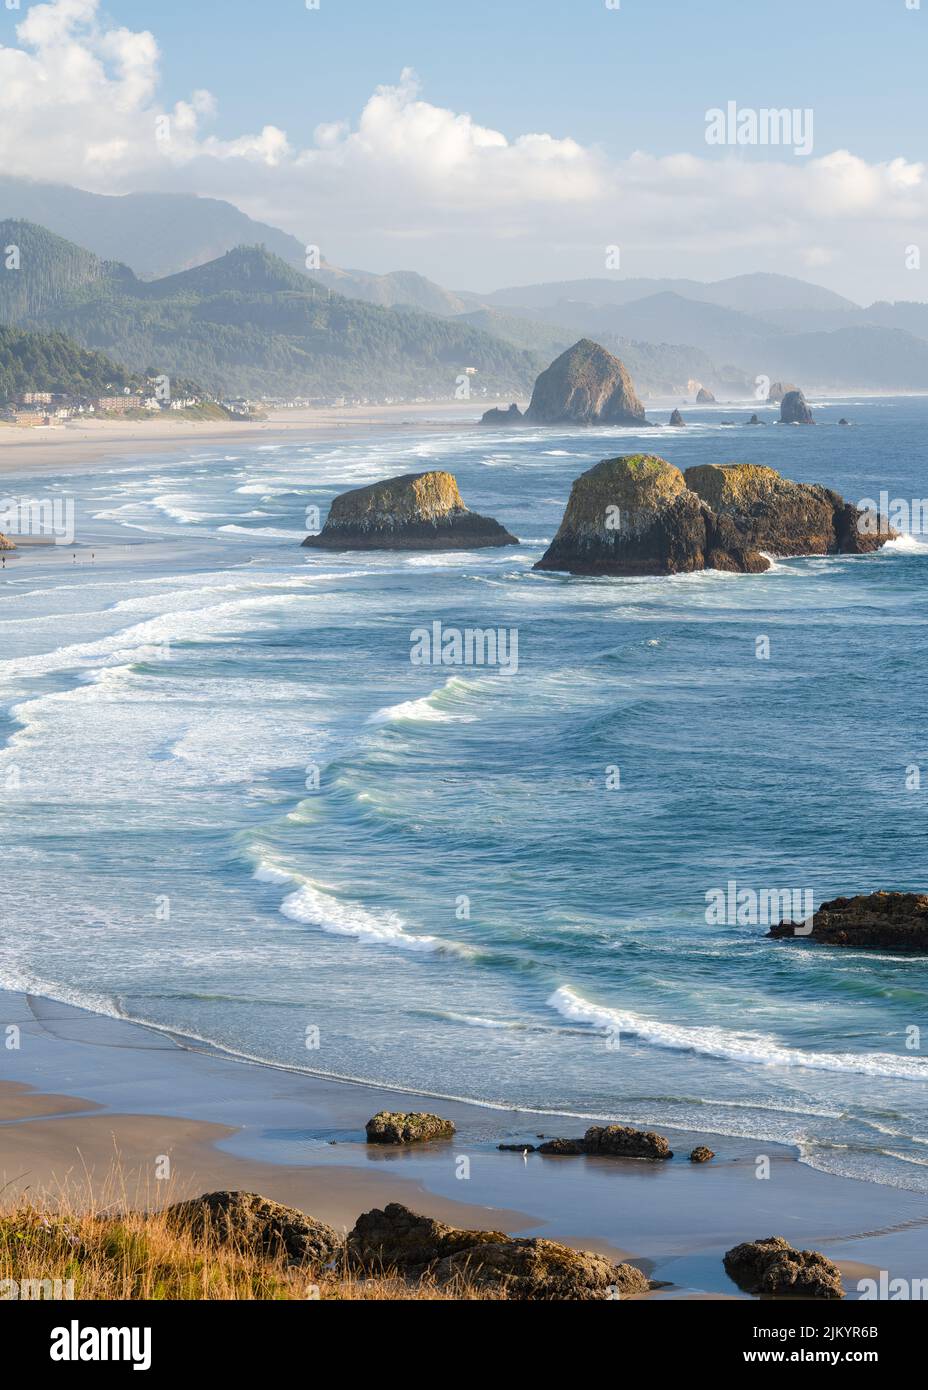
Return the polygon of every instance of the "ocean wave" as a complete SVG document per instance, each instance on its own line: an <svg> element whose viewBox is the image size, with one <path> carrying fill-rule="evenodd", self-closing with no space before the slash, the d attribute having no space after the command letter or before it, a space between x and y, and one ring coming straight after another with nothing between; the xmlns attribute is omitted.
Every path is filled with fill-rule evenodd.
<svg viewBox="0 0 928 1390"><path fill-rule="evenodd" d="M881 551L921 556L928 555L928 540L923 540L912 534L904 534L886 542Z"/></svg>
<svg viewBox="0 0 928 1390"><path fill-rule="evenodd" d="M259 882L296 885L280 905L279 912L290 920L318 928L330 934L351 937L366 944L387 946L410 952L467 955L473 954L460 944L428 935L419 935L409 932L402 918L394 912L374 912L360 904L340 899L309 878L285 869L266 859L259 862L252 876Z"/></svg>
<svg viewBox="0 0 928 1390"><path fill-rule="evenodd" d="M586 1000L569 987L561 986L548 998L548 1004L571 1021L584 1022L603 1031L624 1033L655 1046L766 1067L802 1068L919 1081L928 1081L928 1060L877 1053L821 1053L783 1046L770 1036L711 1027L671 1024L643 1017L630 1011L598 1006Z"/></svg>

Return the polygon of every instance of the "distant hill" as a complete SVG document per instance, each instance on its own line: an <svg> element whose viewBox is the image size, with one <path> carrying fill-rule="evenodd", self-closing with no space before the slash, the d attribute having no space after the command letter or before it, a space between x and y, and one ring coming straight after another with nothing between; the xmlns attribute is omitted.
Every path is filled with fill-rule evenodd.
<svg viewBox="0 0 928 1390"><path fill-rule="evenodd" d="M153 367L174 377L193 378L215 394L301 395L316 399L451 398L460 377L473 368L473 390L492 397L525 393L545 363L537 354L518 348L469 325L415 311L385 308L333 294L262 247L240 247L206 264L157 281L143 282L126 266L102 260L37 226L0 222L0 243L21 246L21 269L0 271L0 322L64 331L80 345L105 352L133 372Z"/></svg>
<svg viewBox="0 0 928 1390"><path fill-rule="evenodd" d="M0 325L0 404L26 392L52 392L78 396L99 396L143 385L142 379L118 366L103 354L81 348L62 334L31 332Z"/></svg>

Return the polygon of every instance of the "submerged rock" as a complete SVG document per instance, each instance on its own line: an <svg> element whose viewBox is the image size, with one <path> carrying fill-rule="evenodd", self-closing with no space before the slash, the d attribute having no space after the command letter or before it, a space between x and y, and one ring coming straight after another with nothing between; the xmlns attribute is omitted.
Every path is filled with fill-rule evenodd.
<svg viewBox="0 0 928 1390"><path fill-rule="evenodd" d="M645 422L645 408L635 391L631 378L623 363L604 348L589 339L583 339L562 354L537 378L530 404L524 418L527 422L541 424L640 424Z"/></svg>
<svg viewBox="0 0 928 1390"><path fill-rule="evenodd" d="M675 427L685 427L686 423L679 409L674 409L669 420L669 425Z"/></svg>
<svg viewBox="0 0 928 1390"><path fill-rule="evenodd" d="M849 422L846 418L842 417L837 422L839 426L848 426Z"/></svg>
<svg viewBox="0 0 928 1390"><path fill-rule="evenodd" d="M749 426L762 426L766 424L766 422L761 420L755 412L745 424Z"/></svg>
<svg viewBox="0 0 928 1390"><path fill-rule="evenodd" d="M450 1139L455 1134L455 1127L453 1123L436 1115L424 1112L403 1113L381 1111L366 1122L367 1143L390 1144L404 1144L439 1139Z"/></svg>
<svg viewBox="0 0 928 1390"><path fill-rule="evenodd" d="M928 950L928 895L898 892L878 892L854 897L840 897L825 903L813 914L811 934L802 935L799 939L841 946L898 950ZM767 936L777 938L795 936L795 923L783 922L772 926Z"/></svg>
<svg viewBox="0 0 928 1390"><path fill-rule="evenodd" d="M540 1145L538 1149L539 1153L547 1155L578 1156L586 1152L583 1139L554 1138Z"/></svg>
<svg viewBox="0 0 928 1390"><path fill-rule="evenodd" d="M582 574L643 575L683 573L711 567L750 571L766 569L769 563L759 555L746 553L733 530L736 548L730 552L710 509L687 486L681 471L655 455L636 455L604 460L575 480L559 531L535 568Z"/></svg>
<svg viewBox="0 0 928 1390"><path fill-rule="evenodd" d="M302 545L329 550L395 549L400 550L455 550L518 544L518 540L494 520L469 511L464 504L453 475L442 470L398 476L341 494L333 500L326 523L320 534L308 536Z"/></svg>
<svg viewBox="0 0 928 1390"><path fill-rule="evenodd" d="M511 1152L530 1153L536 1151L536 1146L530 1143L516 1144L499 1143L497 1147L499 1151Z"/></svg>
<svg viewBox="0 0 928 1390"><path fill-rule="evenodd" d="M257 1250L273 1258L283 1255L293 1260L319 1266L328 1263L341 1252L344 1242L333 1228L299 1211L253 1193L237 1191L216 1191L166 1208L165 1216L172 1227L187 1231L196 1237L208 1237L244 1250Z"/></svg>
<svg viewBox="0 0 928 1390"><path fill-rule="evenodd" d="M712 393L706 387L700 387L696 395L696 403L700 404L715 403L716 399Z"/></svg>
<svg viewBox="0 0 928 1390"><path fill-rule="evenodd" d="M480 423L486 425L506 425L524 423L524 416L516 403L512 403L507 409L496 407L487 410L482 417Z"/></svg>
<svg viewBox="0 0 928 1390"><path fill-rule="evenodd" d="M705 1146L700 1145L693 1149L689 1156L689 1160L694 1163L704 1163L713 1159L716 1155L712 1150Z"/></svg>
<svg viewBox="0 0 928 1390"><path fill-rule="evenodd" d="M724 1258L725 1271L743 1291L758 1295L834 1299L844 1298L840 1271L834 1263L817 1251L796 1251L783 1237L775 1237L744 1243L728 1251Z"/></svg>
<svg viewBox="0 0 928 1390"><path fill-rule="evenodd" d="M604 1256L585 1252L545 1239L514 1238L500 1232L459 1229L417 1214L394 1202L382 1210L376 1209L361 1215L346 1240L350 1260L367 1273L395 1270L416 1278L427 1273L442 1283L459 1277L515 1299L551 1299L588 1300L646 1292L650 1286L645 1274L630 1264L617 1265Z"/></svg>
<svg viewBox="0 0 928 1390"><path fill-rule="evenodd" d="M790 390L782 397L780 421L781 424L793 424L810 425L816 422L801 390Z"/></svg>

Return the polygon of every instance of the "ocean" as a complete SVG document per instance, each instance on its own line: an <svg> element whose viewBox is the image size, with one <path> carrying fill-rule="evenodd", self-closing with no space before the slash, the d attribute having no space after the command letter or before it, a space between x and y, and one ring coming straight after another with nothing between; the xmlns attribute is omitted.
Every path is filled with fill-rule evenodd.
<svg viewBox="0 0 928 1390"><path fill-rule="evenodd" d="M424 429L258 446L250 438L164 457L129 458L37 481L8 478L6 491L75 502L79 548L9 561L0 578L0 774L4 873L0 984L145 1022L249 1058L446 1097L790 1143L817 1169L928 1191L928 959L766 940L765 902L788 889L815 901L884 887L924 891L928 777L926 536L907 536L871 556L778 560L765 575L706 573L668 578L575 578L531 570L557 528L573 479L602 458L646 449L677 464L753 461L859 499L923 495L928 400L813 401L815 429L725 427L744 407L687 408L688 429ZM450 554L333 554L301 549L306 513L351 486L430 467L454 472L466 503L520 536L521 547ZM517 642L518 665L414 665L411 634L439 622L446 629L497 629ZM740 891L749 905L741 921L708 906Z"/></svg>

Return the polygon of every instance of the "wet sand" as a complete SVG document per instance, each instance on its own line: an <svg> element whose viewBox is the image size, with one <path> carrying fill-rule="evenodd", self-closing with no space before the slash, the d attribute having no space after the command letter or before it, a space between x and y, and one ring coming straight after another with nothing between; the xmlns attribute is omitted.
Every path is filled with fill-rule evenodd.
<svg viewBox="0 0 928 1390"><path fill-rule="evenodd" d="M654 1277L672 1283L659 1297L740 1296L721 1268L724 1251L740 1241L781 1233L799 1247L820 1249L841 1265L851 1298L858 1278L884 1268L894 1277L922 1278L928 1218L920 1195L824 1174L799 1163L792 1149L745 1139L666 1130L676 1157L661 1163L500 1153L496 1144L583 1132L584 1121L421 1096L237 1059L206 1044L33 996L0 992L0 1035L12 1025L19 1029L18 1046L0 1051L0 1202L8 1203L24 1192L54 1194L66 1186L71 1199L152 1207L218 1187L256 1190L347 1229L360 1212L395 1200L454 1224L544 1236L634 1260ZM459 1131L452 1142L402 1149L373 1148L364 1143L364 1122L383 1108L431 1110L453 1119ZM708 1143L718 1157L710 1164L692 1165L686 1156L695 1143ZM756 1159L768 1157L770 1178L757 1178ZM170 1177L156 1177L165 1155L170 1159Z"/></svg>

